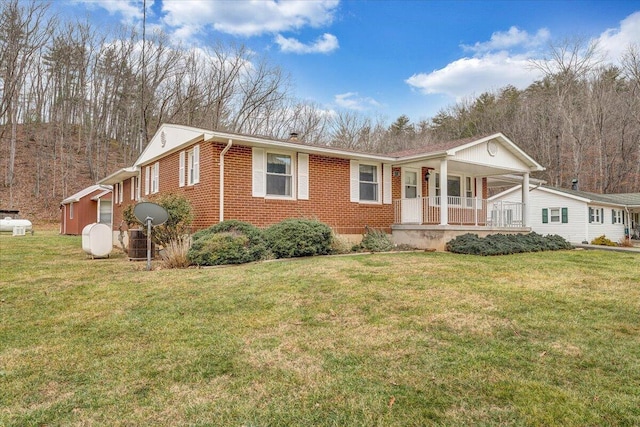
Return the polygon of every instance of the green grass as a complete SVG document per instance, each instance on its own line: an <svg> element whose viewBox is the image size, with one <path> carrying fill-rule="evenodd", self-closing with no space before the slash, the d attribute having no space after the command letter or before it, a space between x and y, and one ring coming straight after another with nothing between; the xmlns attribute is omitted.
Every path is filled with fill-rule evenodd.
<svg viewBox="0 0 640 427"><path fill-rule="evenodd" d="M337 426L520 425L545 426L640 425L640 255L599 251L568 251L492 257L461 256L444 253L411 253L328 257L210 269L162 270L145 271L146 263L130 262L115 250L110 259L92 260L81 251L81 238L42 232L23 237L0 236L0 426L46 425Z"/></svg>

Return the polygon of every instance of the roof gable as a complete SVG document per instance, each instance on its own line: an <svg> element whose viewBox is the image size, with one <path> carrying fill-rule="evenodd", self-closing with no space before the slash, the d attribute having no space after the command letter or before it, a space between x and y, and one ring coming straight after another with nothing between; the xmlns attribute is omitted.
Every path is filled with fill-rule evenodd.
<svg viewBox="0 0 640 427"><path fill-rule="evenodd" d="M111 186L97 185L93 185L86 188L62 200L61 204L67 204L77 202L79 202L80 199L89 195L96 191L111 192Z"/></svg>

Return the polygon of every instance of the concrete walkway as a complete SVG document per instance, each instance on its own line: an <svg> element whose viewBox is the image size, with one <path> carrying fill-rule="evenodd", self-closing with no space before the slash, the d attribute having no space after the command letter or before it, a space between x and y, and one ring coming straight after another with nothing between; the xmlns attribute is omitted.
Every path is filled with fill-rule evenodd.
<svg viewBox="0 0 640 427"><path fill-rule="evenodd" d="M580 248L590 250L602 250L611 251L624 252L640 254L640 247L635 246L633 247L611 246L598 245L582 244L574 244L573 247Z"/></svg>

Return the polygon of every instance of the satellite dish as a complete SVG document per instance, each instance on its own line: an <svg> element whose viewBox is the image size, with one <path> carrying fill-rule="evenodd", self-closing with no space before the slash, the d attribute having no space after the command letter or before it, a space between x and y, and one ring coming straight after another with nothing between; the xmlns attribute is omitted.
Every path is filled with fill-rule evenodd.
<svg viewBox="0 0 640 427"><path fill-rule="evenodd" d="M151 220L151 225L155 226L164 224L168 219L168 212L161 206L157 204L149 202L142 202L137 204L134 208L134 215L141 223L146 224L148 220Z"/></svg>
<svg viewBox="0 0 640 427"><path fill-rule="evenodd" d="M151 227L164 224L168 219L168 212L161 206L157 204L149 202L140 202L134 208L134 215L138 220L146 225L147 229L147 270L151 270Z"/></svg>

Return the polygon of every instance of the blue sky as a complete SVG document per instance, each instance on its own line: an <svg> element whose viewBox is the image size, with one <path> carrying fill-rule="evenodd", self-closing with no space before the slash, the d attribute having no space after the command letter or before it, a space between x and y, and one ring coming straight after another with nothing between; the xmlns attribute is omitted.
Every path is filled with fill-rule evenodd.
<svg viewBox="0 0 640 427"><path fill-rule="evenodd" d="M388 124L404 113L414 122L432 117L440 110L455 103L510 84L522 89L541 76L529 66L529 59L540 59L550 43L559 44L564 40L579 38L588 41L598 41L602 52L612 62L616 62L630 43L640 46L640 0L558 1L547 0L529 1L366 1L314 0L292 1L258 0L146 0L148 28L161 27L177 41L194 46L213 45L220 41L244 44L259 56L263 55L292 75L295 97L311 101L328 110L346 110L384 119ZM53 5L55 10L68 19L88 18L100 26L123 22L140 26L143 0L57 0Z"/></svg>

